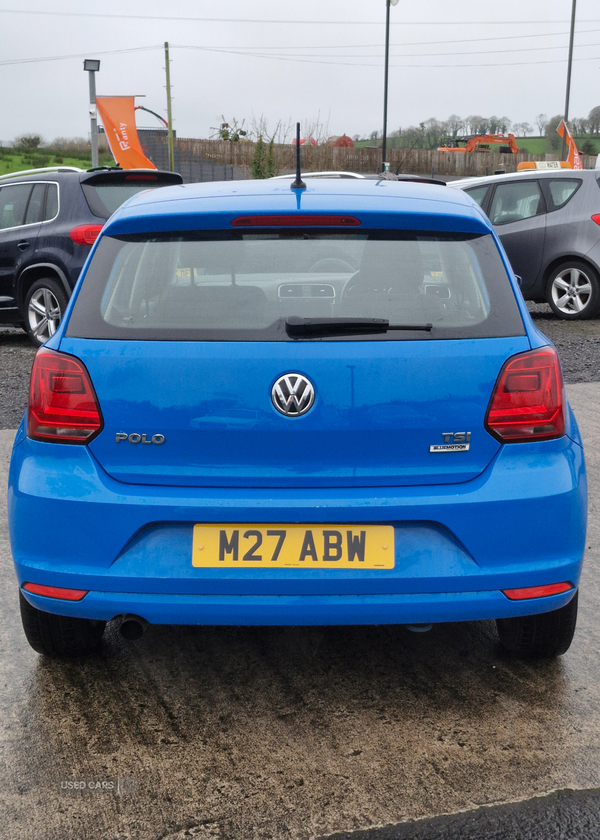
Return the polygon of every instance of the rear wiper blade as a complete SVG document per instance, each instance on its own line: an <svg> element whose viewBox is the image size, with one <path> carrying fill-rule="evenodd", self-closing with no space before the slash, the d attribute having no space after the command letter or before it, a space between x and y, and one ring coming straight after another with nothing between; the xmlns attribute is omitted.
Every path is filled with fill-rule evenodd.
<svg viewBox="0 0 600 840"><path fill-rule="evenodd" d="M367 333L384 333L391 330L404 331L431 331L433 324L391 324L388 319L370 318L345 318L341 317L335 318L306 318L298 316L290 316L285 319L287 333L291 336L360 334Z"/></svg>

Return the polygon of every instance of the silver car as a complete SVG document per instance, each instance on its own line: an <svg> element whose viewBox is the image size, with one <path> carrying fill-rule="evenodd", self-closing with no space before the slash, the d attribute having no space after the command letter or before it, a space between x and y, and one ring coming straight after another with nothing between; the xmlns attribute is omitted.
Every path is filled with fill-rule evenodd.
<svg viewBox="0 0 600 840"><path fill-rule="evenodd" d="M522 291L525 299L540 302L548 302L559 318L570 320L589 318L600 312L600 171L596 170L527 170L511 174L472 178L451 182L448 186L466 191L480 206L495 227L515 271L522 279Z"/></svg>

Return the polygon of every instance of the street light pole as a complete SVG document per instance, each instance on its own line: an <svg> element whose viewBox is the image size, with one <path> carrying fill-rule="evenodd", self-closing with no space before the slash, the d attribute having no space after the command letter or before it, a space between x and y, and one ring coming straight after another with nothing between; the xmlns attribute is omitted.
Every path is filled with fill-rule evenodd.
<svg viewBox="0 0 600 840"><path fill-rule="evenodd" d="M572 9L570 35L568 61L567 78L565 102L564 117L565 125L567 124L568 120L570 97L571 76L573 55L574 37L576 13L576 0L572 0ZM566 158L566 130L563 135L562 153L561 157L564 161Z"/></svg>
<svg viewBox="0 0 600 840"><path fill-rule="evenodd" d="M91 147L92 167L96 167L99 165L98 146L97 113L96 96L95 73L99 71L100 67L100 60L94 60L86 59L84 62L84 71L87 71L89 75L89 111L91 126L90 136L91 142Z"/></svg>
<svg viewBox="0 0 600 840"><path fill-rule="evenodd" d="M387 153L387 118L388 96L389 55L390 10L390 5L396 5L399 0L386 0L386 23L385 46L384 88L383 125L382 150L382 171L386 171L388 167L386 159Z"/></svg>

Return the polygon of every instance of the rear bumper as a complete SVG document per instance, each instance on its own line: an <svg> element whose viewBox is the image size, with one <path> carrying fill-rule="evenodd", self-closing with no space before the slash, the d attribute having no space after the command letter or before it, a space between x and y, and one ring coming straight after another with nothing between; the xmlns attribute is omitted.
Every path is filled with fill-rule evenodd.
<svg viewBox="0 0 600 840"><path fill-rule="evenodd" d="M510 617L524 613L523 603L511 602L499 591L404 595L326 596L237 596L163 595L91 592L80 602L64 602L23 592L28 601L40 610L107 621L121 614L135 615L153 624L226 625L263 626L268 625L296 626L410 624L424 624ZM540 613L558 608L569 602L576 592L572 590L562 595L528 601L526 614Z"/></svg>
<svg viewBox="0 0 600 840"><path fill-rule="evenodd" d="M67 602L26 594L32 604L49 612L104 619L131 612L153 623L226 624L317 624L420 623L497 618L548 611L568 602L574 591L537 600L509 601L499 590L568 581L577 588L585 544L586 512L586 481L582 449L567 437L544 443L506 445L478 479L458 485L389 488L241 489L172 488L124 485L106 475L86 447L38 443L18 435L11 465L9 488L9 525L18 581L89 590L82 602ZM344 523L389 523L397 529L394 570L200 569L191 566L192 525L203 522Z"/></svg>

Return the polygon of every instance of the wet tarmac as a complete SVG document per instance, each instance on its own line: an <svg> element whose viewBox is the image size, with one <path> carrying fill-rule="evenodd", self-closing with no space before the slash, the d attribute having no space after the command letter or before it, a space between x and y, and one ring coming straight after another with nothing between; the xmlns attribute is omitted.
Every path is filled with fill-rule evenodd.
<svg viewBox="0 0 600 840"><path fill-rule="evenodd" d="M600 784L600 622L600 519L600 382L567 386L585 439L590 479L590 518L577 633L571 650L556 662L524 663L500 654L493 623L442 625L417 636L400 627L296 628L228 628L150 627L140 642L124 642L113 629L99 654L85 661L63 662L42 659L29 648L21 631L2 497L0 506L0 840L184 840L308 839L342 832L364 838L528 837L530 833L498 833L518 807L520 814L548 813L557 802L589 797L575 809L575 834L545 832L541 837L595 837L587 808ZM483 833L468 833L461 811L503 803L526 803L476 811ZM0 485L3 489L13 433L0 430ZM586 793L560 794L549 800L526 800L569 789ZM364 834L372 826L397 826ZM423 818L437 818L432 822L405 824Z"/></svg>

